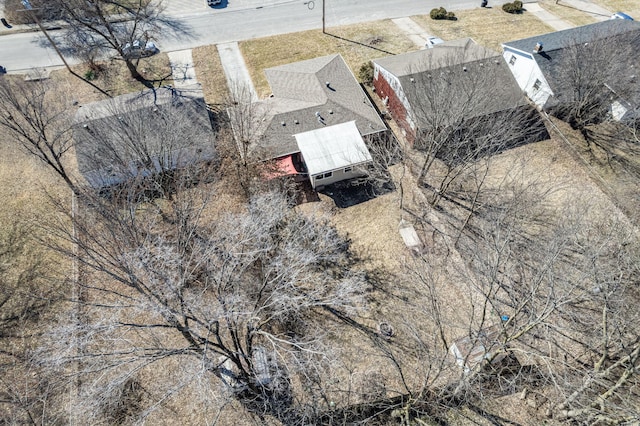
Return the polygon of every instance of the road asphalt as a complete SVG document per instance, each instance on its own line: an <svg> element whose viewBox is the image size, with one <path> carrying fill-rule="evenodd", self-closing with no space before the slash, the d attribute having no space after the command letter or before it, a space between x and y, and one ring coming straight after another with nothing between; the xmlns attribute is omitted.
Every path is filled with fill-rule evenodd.
<svg viewBox="0 0 640 426"><path fill-rule="evenodd" d="M172 40L164 40L161 44L162 50L169 53L176 84L189 85L196 82L190 48L205 44L216 44L229 86L237 91L248 92L251 99L258 99L237 43L240 40L321 27L321 16L322 1L328 1L325 5L325 19L331 21L329 26L389 18L419 47L423 49L425 40L429 35L428 28L423 28L406 14L425 14L440 0L421 0L422 6L408 5L407 0L394 0L393 5L382 13L370 7L362 9L362 0L262 0L224 0L220 6L212 8L206 6L205 0L168 0L166 13L192 27L193 36ZM61 67L61 61L37 32L25 32L7 35L7 31L28 30L29 26L19 26L10 30L0 28L0 59L9 72L26 73L30 68L49 69ZM572 24L548 12L534 0L525 2L527 11L557 30L572 28ZM599 20L609 19L612 12L586 0L559 0L558 4L582 10ZM479 6L478 1L457 0L449 9L471 8ZM343 14L345 10L360 11L349 14ZM351 3L354 8L345 8L345 3ZM7 58L23 58L13 62Z"/></svg>

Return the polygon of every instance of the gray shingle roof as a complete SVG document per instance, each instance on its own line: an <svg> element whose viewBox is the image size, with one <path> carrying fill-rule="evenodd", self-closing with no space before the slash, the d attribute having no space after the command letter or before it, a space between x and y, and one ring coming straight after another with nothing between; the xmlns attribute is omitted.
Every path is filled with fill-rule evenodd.
<svg viewBox="0 0 640 426"><path fill-rule="evenodd" d="M336 124L353 121L362 135L378 132L386 130L386 126L340 54L326 56L266 69L265 72L274 96L260 102L254 107L261 112L254 116L255 133L261 136L248 148L251 159L257 161L275 158L299 151L294 134L317 129ZM318 113L323 120L318 119Z"/></svg>
<svg viewBox="0 0 640 426"><path fill-rule="evenodd" d="M519 87L502 56L495 52L478 45L472 39L464 39L457 41L444 43L433 48L408 53L374 61L388 71L394 70L398 73L392 72L399 79L406 97L414 112L418 127L424 127L424 120L429 119L435 108L446 108L457 114L461 111L465 111L465 119L479 117L525 105L526 101ZM425 96L431 96L430 100L425 100ZM446 105L438 105L446 100ZM391 70L384 65L390 65Z"/></svg>
<svg viewBox="0 0 640 426"><path fill-rule="evenodd" d="M504 43L503 46L531 53L554 93L554 97L548 100L546 107L561 103L566 96L571 96L572 84L569 80L574 76L567 74L567 69L576 66L575 60L589 60L591 65L609 74L611 78L606 83L615 90L622 87L624 98L634 105L640 104L640 93L636 90L630 94L628 80L636 78L640 64L637 52L640 47L640 22L625 20L615 19L515 41ZM567 54L567 49L573 46L591 46L592 52L577 53L577 51ZM532 53L536 43L542 43L544 49L539 53ZM610 51L607 46L612 46Z"/></svg>
<svg viewBox="0 0 640 426"><path fill-rule="evenodd" d="M201 89L178 89L159 88L159 89L124 95L111 99L83 105L76 114L74 129L75 148L79 171L93 188L98 189L119 184L138 176L144 176L189 165L199 161L207 161L215 158L214 135Z"/></svg>
<svg viewBox="0 0 640 426"><path fill-rule="evenodd" d="M464 38L439 44L430 49L425 49L408 53L384 57L373 61L397 77L401 77L447 66L455 65L496 56L497 52L491 50L477 44L470 38Z"/></svg>

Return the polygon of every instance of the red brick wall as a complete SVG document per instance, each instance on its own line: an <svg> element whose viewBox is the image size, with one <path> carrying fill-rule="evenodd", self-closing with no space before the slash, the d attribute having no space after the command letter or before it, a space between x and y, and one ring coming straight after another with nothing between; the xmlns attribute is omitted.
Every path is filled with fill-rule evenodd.
<svg viewBox="0 0 640 426"><path fill-rule="evenodd" d="M383 100L388 96L387 110L392 116L399 126L405 131L407 139L412 145L415 139L415 133L406 119L407 113L406 109L389 83L384 77L381 72L377 76L374 80L373 84L378 95Z"/></svg>

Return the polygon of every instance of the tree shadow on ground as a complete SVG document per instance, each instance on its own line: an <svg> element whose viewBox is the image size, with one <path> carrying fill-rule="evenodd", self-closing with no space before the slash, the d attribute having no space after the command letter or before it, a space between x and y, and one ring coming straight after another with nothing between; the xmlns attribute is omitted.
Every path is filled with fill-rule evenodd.
<svg viewBox="0 0 640 426"><path fill-rule="evenodd" d="M375 184L370 182L356 183L352 181L342 181L327 186L319 192L330 197L338 208L347 208L370 200L395 190L395 187L392 182L387 182L383 184Z"/></svg>

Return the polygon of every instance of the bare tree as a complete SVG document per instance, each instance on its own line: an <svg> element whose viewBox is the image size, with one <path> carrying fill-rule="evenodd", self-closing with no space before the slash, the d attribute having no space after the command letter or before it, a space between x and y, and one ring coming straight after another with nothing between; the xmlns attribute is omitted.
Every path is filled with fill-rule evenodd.
<svg viewBox="0 0 640 426"><path fill-rule="evenodd" d="M111 54L115 55L124 61L132 77L150 87L150 84L138 70L137 65L140 55L144 55L147 42L155 40L162 34L163 37L179 35L184 36L188 35L188 30L178 22L165 16L161 1L153 0L120 1L116 0L56 0L46 2L43 6L45 16L65 21L65 41L72 54L84 59Z"/></svg>
<svg viewBox="0 0 640 426"><path fill-rule="evenodd" d="M409 115L416 127L415 146L423 156L419 163L418 180L426 183L434 190L430 201L433 206L449 191L455 181L469 169L477 166L492 155L513 147L546 138L547 133L537 113L525 102L501 58L489 51L479 49L477 53L468 46L450 53L429 57L426 64L419 65L419 69L424 71L412 73L404 88L405 93L411 104ZM505 81L497 86L492 81Z"/></svg>
<svg viewBox="0 0 640 426"><path fill-rule="evenodd" d="M3 78L0 82L0 126L11 135L11 139L24 151L40 160L65 181L71 189L75 188L72 174L66 161L66 157L73 145L71 126L73 110L70 99L66 99L64 95L52 81L24 82L9 78Z"/></svg>
<svg viewBox="0 0 640 426"><path fill-rule="evenodd" d="M626 115L626 120L633 116L639 97L635 76L628 71L639 65L637 60L632 53L640 42L640 38L636 31L619 33L602 31L585 40L579 32L575 39L567 41L567 46L558 53L551 53L556 59L549 62L549 73L554 76L554 90L556 94L549 106L551 113L567 121L572 127L581 131L588 143L596 141L592 126L600 123L622 119Z"/></svg>
<svg viewBox="0 0 640 426"><path fill-rule="evenodd" d="M0 220L2 227L0 234L0 367L2 373L0 379L0 422L7 424L40 424L54 422L64 417L59 404L61 390L54 387L54 380L30 363L29 351L42 335L51 317L52 310L59 307L62 296L59 288L61 281L49 253L43 252L32 237L40 232L19 216Z"/></svg>
<svg viewBox="0 0 640 426"><path fill-rule="evenodd" d="M111 389L144 368L172 357L184 358L200 365L201 373L220 379L220 384L252 411L294 421L301 415L295 409L295 399L306 399L294 386L314 369L320 369L331 356L327 350L323 328L319 320L329 308L346 314L360 304L364 284L363 277L349 269L348 244L325 220L304 215L292 210L290 200L281 193L267 193L255 196L247 206L238 206L234 213L218 213L213 221L208 210L214 207L214 191L205 188L183 187L170 198L151 202L129 200L125 209L104 199L92 198L83 216L75 219L78 238L64 226L57 228L56 235L77 246L77 259L87 272L83 283L86 322L64 326L52 334L53 340L45 349L49 362L63 366L82 357L81 373L89 380L97 372L108 379L104 385ZM56 249L70 256L76 256L69 246L54 244ZM95 384L86 388L94 396L104 390ZM109 340L115 344L104 347Z"/></svg>

